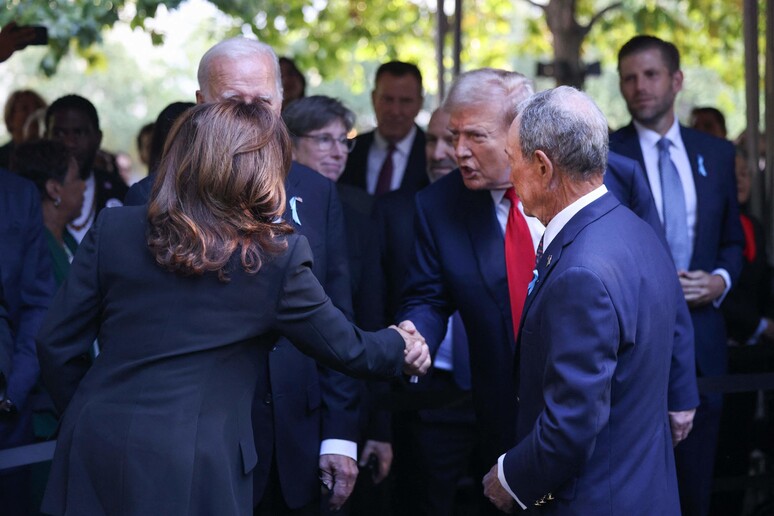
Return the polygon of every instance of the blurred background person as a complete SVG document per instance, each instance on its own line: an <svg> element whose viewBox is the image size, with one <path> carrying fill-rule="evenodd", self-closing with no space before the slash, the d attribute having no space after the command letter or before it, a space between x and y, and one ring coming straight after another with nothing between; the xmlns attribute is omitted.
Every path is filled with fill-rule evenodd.
<svg viewBox="0 0 774 516"><path fill-rule="evenodd" d="M23 131L22 142L36 141L44 137L45 129L45 119L46 107L41 107L30 114L25 122L23 126Z"/></svg>
<svg viewBox="0 0 774 516"><path fill-rule="evenodd" d="M767 259L765 234L761 222L750 213L749 206L751 183L744 133L736 143L736 181L741 223L745 239L742 270L736 283L729 292L721 307L726 323L729 341L729 374L769 373L774 369L771 348L774 343L774 322L772 318L771 289L771 275ZM756 411L764 416L762 391L724 393L724 409L721 416L719 441L715 465L717 477L744 477L752 471L760 473L754 459L772 451L772 431L770 418L756 417ZM741 485L737 490L713 490L709 513L713 516L745 514L745 486Z"/></svg>
<svg viewBox="0 0 774 516"><path fill-rule="evenodd" d="M282 107L283 111L292 101L305 97L306 80L304 76L291 58L285 57L280 57L279 60L281 79L283 90L283 96Z"/></svg>
<svg viewBox="0 0 774 516"><path fill-rule="evenodd" d="M46 107L46 102L39 94L32 90L27 89L14 91L6 102L4 110L4 119L6 127L11 136L11 140L0 148L0 167L8 169L11 154L15 145L18 145L24 141L24 125L30 115L37 110Z"/></svg>
<svg viewBox="0 0 774 516"><path fill-rule="evenodd" d="M32 181L39 190L47 244L50 252L55 280L59 286L67 276L78 243L67 229L67 224L79 216L83 205L85 183L80 177L77 163L72 155L62 143L48 140L40 140L36 142L26 142L16 148L12 157L11 170Z"/></svg>
<svg viewBox="0 0 774 516"><path fill-rule="evenodd" d="M96 108L89 100L78 95L66 95L55 100L48 108L46 115L46 138L63 142L73 155L78 163L80 176L86 183L84 198L84 208L79 216L69 224L69 230L78 241L82 239L100 211L106 207L121 206L128 188L119 175L113 158L104 156L99 165L97 159L102 139L102 133Z"/></svg>
<svg viewBox="0 0 774 516"><path fill-rule="evenodd" d="M690 126L694 129L721 138L726 139L727 135L726 124L725 118L722 112L716 108L712 107L696 107L692 109L690 119Z"/></svg>
<svg viewBox="0 0 774 516"><path fill-rule="evenodd" d="M190 102L173 102L164 108L159 114L153 126L153 132L148 151L148 175L130 187L124 199L124 205L143 205L148 201L158 167L162 159L165 141L175 121L189 108L196 104Z"/></svg>
<svg viewBox="0 0 774 516"><path fill-rule="evenodd" d="M144 125L137 134L136 142L138 155L141 163L147 168L150 166L150 150L155 124L152 122Z"/></svg>
<svg viewBox="0 0 774 516"><path fill-rule="evenodd" d="M341 181L356 186L376 196L402 188L416 191L427 185L424 131L414 123L422 107L424 99L421 71L414 63L391 61L381 65L376 72L371 98L377 125L375 129L357 136L357 145L349 160Z"/></svg>

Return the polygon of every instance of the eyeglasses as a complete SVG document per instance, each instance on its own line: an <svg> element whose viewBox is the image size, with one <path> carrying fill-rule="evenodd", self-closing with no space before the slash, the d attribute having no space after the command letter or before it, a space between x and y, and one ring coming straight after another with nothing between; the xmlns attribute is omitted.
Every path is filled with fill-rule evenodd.
<svg viewBox="0 0 774 516"><path fill-rule="evenodd" d="M302 135L298 138L306 138L314 140L317 144L318 149L321 151L329 151L332 147L334 143L337 143L349 153L354 149L356 141L355 139L349 139L345 136L339 138L335 138L328 134L323 134L321 135Z"/></svg>

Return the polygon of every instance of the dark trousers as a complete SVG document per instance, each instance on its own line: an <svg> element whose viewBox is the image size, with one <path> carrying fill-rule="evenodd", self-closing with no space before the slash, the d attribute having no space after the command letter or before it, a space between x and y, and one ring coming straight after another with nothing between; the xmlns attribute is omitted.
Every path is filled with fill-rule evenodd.
<svg viewBox="0 0 774 516"><path fill-rule="evenodd" d="M320 512L318 499L305 506L295 509L290 509L285 502L280 485L276 463L273 459L272 462L265 490L259 504L255 507L253 512L254 516L319 516Z"/></svg>
<svg viewBox="0 0 774 516"><path fill-rule="evenodd" d="M681 507L683 516L705 516L709 513L709 509L712 487L714 466L717 447L722 406L722 395L713 394L700 394L700 405L697 410L693 428L688 437L675 448L675 456Z"/></svg>

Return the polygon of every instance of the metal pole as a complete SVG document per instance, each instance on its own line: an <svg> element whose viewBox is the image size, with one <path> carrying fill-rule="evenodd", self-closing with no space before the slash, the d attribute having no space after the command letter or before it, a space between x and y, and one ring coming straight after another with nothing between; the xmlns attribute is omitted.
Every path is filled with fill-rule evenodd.
<svg viewBox="0 0 774 516"><path fill-rule="evenodd" d="M743 8L745 57L746 127L746 151L748 156L747 165L751 180L752 189L750 201L751 212L760 220L764 220L765 187L763 174L759 167L759 129L760 125L759 88L759 74L758 19L758 5L757 0L744 0Z"/></svg>
<svg viewBox="0 0 774 516"><path fill-rule="evenodd" d="M461 48L461 29L463 13L463 9L462 0L455 0L455 10L454 39L453 52L454 56L453 75L454 80L460 74L461 68L460 62Z"/></svg>
<svg viewBox="0 0 774 516"><path fill-rule="evenodd" d="M766 142L766 172L764 178L761 182L764 187L765 198L763 203L762 218L765 234L771 236L773 226L771 204L774 197L774 158L774 124L774 0L766 0L766 25L765 74L765 120ZM774 256L772 243L774 239L768 238L768 253L770 265Z"/></svg>
<svg viewBox="0 0 774 516"><path fill-rule="evenodd" d="M437 22L436 47L436 58L438 79L438 92L437 105L440 105L445 97L445 69L444 65L445 37L447 30L447 21L444 9L444 0L437 0L437 14L436 18Z"/></svg>

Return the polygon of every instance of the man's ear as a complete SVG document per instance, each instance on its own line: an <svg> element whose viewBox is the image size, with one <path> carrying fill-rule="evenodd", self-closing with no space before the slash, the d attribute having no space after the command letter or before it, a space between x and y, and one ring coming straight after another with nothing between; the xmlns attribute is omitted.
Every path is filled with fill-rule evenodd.
<svg viewBox="0 0 774 516"><path fill-rule="evenodd" d="M533 156L533 160L537 163L539 171L540 177L544 184L549 185L554 176L554 168L552 163L546 154L541 150L536 150Z"/></svg>
<svg viewBox="0 0 774 516"><path fill-rule="evenodd" d="M61 197L61 193L60 193L62 185L58 182L52 179L46 180L45 187L47 196L52 200L54 200Z"/></svg>
<svg viewBox="0 0 774 516"><path fill-rule="evenodd" d="M201 104L205 103L205 101L203 93L202 94L201 90L197 90L195 96L196 102L197 104Z"/></svg>

